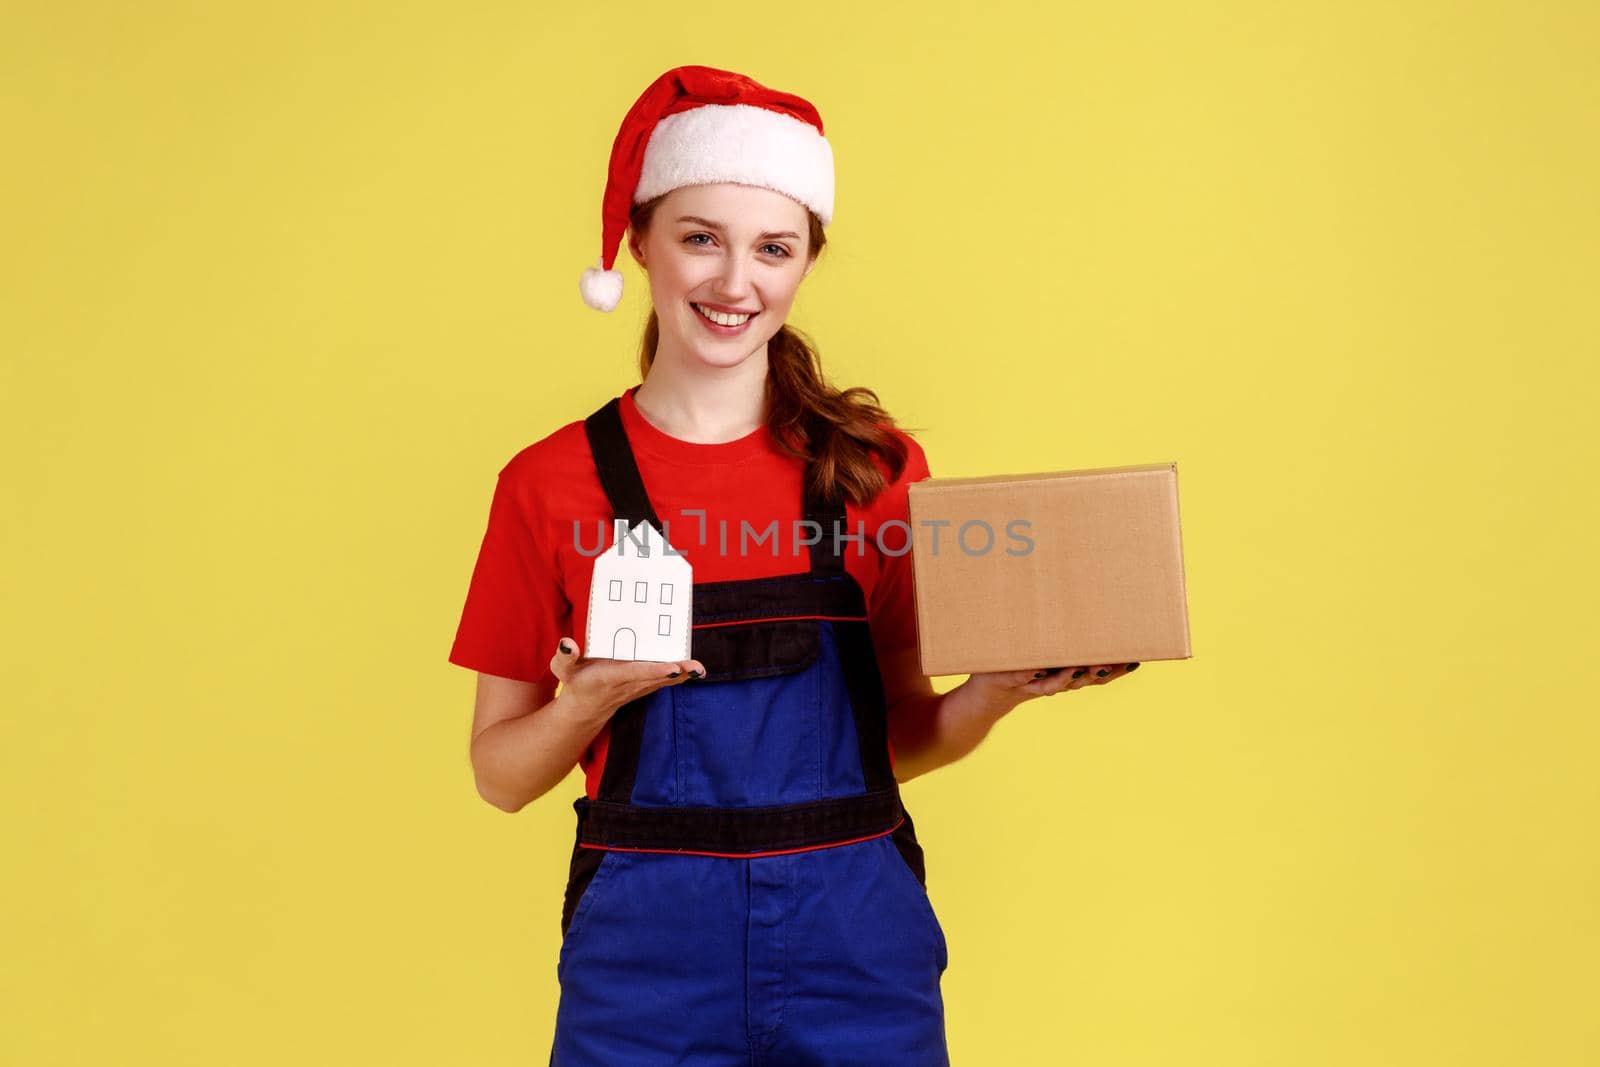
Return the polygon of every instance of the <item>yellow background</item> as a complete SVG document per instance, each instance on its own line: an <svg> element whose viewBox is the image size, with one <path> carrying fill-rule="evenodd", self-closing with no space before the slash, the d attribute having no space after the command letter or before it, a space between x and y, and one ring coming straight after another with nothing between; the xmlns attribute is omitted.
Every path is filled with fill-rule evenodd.
<svg viewBox="0 0 1600 1067"><path fill-rule="evenodd" d="M10 5L0 50L5 156L0 267L5 452L4 911L0 1061L21 1064L544 1064L552 1026L560 910L579 776L511 819L476 797L466 756L473 676L445 662L499 466L515 451L631 384L647 289L630 261L624 305L608 316L582 306L576 279L598 254L605 159L620 117L651 78L681 62L730 67L816 102L838 159L837 223L791 318L817 338L833 381L874 387L946 476L1178 461L1195 659L1019 707L970 758L906 786L951 952L944 988L956 1064L1573 1065L1600 1062L1600 935L1595 624L1597 17L1588 3L1424 3L600 5L340 3Z"/></svg>

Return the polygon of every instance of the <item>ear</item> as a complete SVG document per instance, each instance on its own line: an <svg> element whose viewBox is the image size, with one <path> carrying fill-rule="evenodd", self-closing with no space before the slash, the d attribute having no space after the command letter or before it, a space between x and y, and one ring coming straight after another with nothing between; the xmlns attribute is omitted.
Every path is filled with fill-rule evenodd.
<svg viewBox="0 0 1600 1067"><path fill-rule="evenodd" d="M802 274L802 279L808 276L815 265L817 258L814 256L809 258Z"/></svg>
<svg viewBox="0 0 1600 1067"><path fill-rule="evenodd" d="M634 260L642 269L646 267L645 259L642 251L637 242L639 237L630 228L628 232L627 241L627 246L631 256Z"/></svg>

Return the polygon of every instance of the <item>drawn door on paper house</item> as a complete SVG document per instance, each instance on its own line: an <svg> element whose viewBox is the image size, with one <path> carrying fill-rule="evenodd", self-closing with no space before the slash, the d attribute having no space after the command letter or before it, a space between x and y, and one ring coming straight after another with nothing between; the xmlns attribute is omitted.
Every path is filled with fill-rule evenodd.
<svg viewBox="0 0 1600 1067"><path fill-rule="evenodd" d="M614 541L596 558L592 578L586 637L588 655L599 658L672 661L690 658L692 568L685 557L668 553L670 546L658 529L643 520L627 531L624 519L614 521Z"/></svg>

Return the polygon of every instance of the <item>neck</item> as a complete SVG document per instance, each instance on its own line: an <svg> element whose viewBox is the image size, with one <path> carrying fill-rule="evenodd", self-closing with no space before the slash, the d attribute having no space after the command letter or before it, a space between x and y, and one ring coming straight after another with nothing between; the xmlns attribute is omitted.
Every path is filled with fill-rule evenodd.
<svg viewBox="0 0 1600 1067"><path fill-rule="evenodd" d="M683 358L674 358L659 345L649 372L633 397L636 407L654 426L673 437L693 443L715 444L735 440L754 431L765 422L767 363L765 346L734 366L718 367Z"/></svg>

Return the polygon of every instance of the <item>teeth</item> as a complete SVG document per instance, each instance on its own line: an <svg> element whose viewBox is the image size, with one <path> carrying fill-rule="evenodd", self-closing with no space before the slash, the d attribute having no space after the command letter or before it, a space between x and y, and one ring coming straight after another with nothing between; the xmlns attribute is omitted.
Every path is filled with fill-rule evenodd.
<svg viewBox="0 0 1600 1067"><path fill-rule="evenodd" d="M738 326L753 316L748 314L734 315L711 311L697 304L691 305L703 316L718 324L726 326Z"/></svg>

